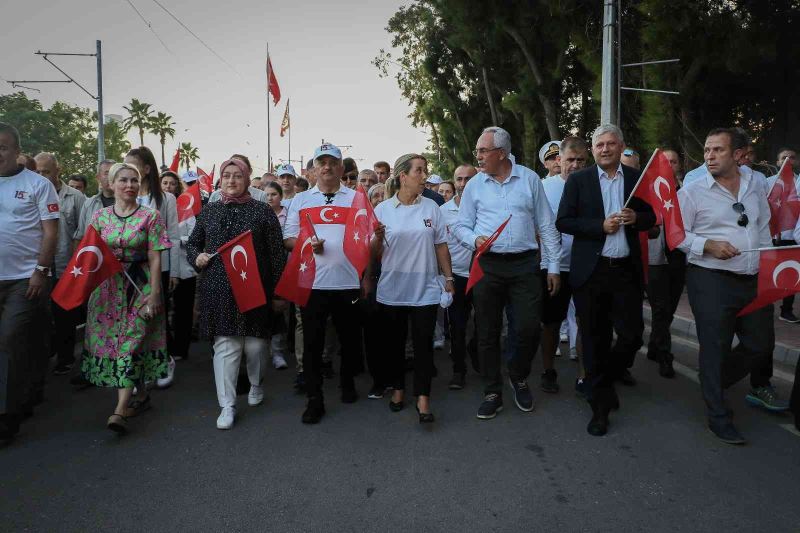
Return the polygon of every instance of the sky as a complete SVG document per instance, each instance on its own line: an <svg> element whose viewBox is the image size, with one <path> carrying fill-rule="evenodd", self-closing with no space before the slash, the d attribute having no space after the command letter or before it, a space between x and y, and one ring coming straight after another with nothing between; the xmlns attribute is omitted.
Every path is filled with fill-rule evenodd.
<svg viewBox="0 0 800 533"><path fill-rule="evenodd" d="M353 157L361 170L382 159L391 163L403 153L424 151L428 145L427 131L410 126L409 108L392 77L381 78L371 61L382 49L391 49L391 37L385 29L389 19L403 3L390 0L288 1L258 0L158 0L223 59L224 63L151 0L72 0L63 3L52 0L14 0L3 8L4 19L20 22L6 25L0 35L0 76L3 80L0 94L16 91L5 80L58 80L62 75L36 55L35 51L94 53L96 39L102 40L104 114L126 115L123 108L133 97L153 105L154 110L169 113L176 123L176 138L167 142L167 164L178 142L191 142L200 151L199 165L207 170L237 152L249 155L256 172L263 173L267 165L267 103L265 63L267 44L283 97L275 108L270 104L271 156L276 164L289 158L288 137L278 137L287 98L291 101L291 159L309 158L322 139L341 146L346 157ZM31 98L37 98L48 108L56 99L96 110L96 103L73 83L32 85L42 92L24 91ZM96 65L93 57L51 57L54 62L96 95ZM157 136L145 135L145 143L160 158L160 145ZM133 130L127 135L133 146L139 145L137 132ZM139 18L131 3L151 25Z"/></svg>

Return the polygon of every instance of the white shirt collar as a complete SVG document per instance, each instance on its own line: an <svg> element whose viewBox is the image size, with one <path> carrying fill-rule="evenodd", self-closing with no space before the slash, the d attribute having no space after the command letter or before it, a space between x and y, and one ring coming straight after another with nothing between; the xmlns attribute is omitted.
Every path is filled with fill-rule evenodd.
<svg viewBox="0 0 800 533"><path fill-rule="evenodd" d="M327 193L322 193L319 188L318 185L316 185L308 191L311 194L325 194ZM332 194L339 195L337 194L345 193L345 189L349 190L346 186L342 185L340 185L339 189L334 193Z"/></svg>
<svg viewBox="0 0 800 533"><path fill-rule="evenodd" d="M617 176L624 176L622 166L622 164L620 163L616 172L613 177L608 175L599 165L597 166L599 179L605 177L613 181Z"/></svg>
<svg viewBox="0 0 800 533"><path fill-rule="evenodd" d="M389 200L394 208L396 208L401 205L406 205L401 203L397 196L397 194L394 194ZM415 205L421 203L423 197L421 194L416 197L414 201L411 205Z"/></svg>
<svg viewBox="0 0 800 533"><path fill-rule="evenodd" d="M741 181L745 184L745 191L749 184L753 175L753 170L744 165L738 167ZM708 170L706 170L705 182L707 190L709 189L718 182L715 179Z"/></svg>

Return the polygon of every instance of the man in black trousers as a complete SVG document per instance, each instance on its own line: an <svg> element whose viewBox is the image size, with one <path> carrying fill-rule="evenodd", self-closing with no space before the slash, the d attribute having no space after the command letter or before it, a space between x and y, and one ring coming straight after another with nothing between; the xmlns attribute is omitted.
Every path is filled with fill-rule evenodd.
<svg viewBox="0 0 800 533"><path fill-rule="evenodd" d="M656 219L652 207L635 197L624 207L641 173L633 169L619 163L625 146L622 131L614 125L601 125L592 134L592 149L596 164L571 175L565 186L555 225L560 232L573 235L570 280L573 291L583 347L583 358L589 384L588 397L594 415L586 429L591 435L600 436L607 432L609 410L618 408L619 401L614 388L614 381L621 378L632 364L636 353L642 345L643 324L642 311L643 279L641 253L637 232L647 230L655 224ZM615 330L617 337L616 345L612 348L612 334Z"/></svg>

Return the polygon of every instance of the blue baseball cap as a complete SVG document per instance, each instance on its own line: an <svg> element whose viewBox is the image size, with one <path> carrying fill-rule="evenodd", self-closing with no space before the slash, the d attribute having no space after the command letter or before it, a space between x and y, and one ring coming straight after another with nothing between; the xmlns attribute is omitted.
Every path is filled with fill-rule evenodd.
<svg viewBox="0 0 800 533"><path fill-rule="evenodd" d="M326 155L331 156L337 159L342 160L342 154L340 149L334 145L326 143L322 145L315 149L314 156L313 160L315 160L322 156Z"/></svg>
<svg viewBox="0 0 800 533"><path fill-rule="evenodd" d="M276 168L275 173L278 176L280 176L288 174L297 177L297 174L294 168L291 164L284 164L286 165L281 165Z"/></svg>
<svg viewBox="0 0 800 533"><path fill-rule="evenodd" d="M185 183L192 183L198 180L199 178L198 174L194 171L188 170L183 174L182 179Z"/></svg>

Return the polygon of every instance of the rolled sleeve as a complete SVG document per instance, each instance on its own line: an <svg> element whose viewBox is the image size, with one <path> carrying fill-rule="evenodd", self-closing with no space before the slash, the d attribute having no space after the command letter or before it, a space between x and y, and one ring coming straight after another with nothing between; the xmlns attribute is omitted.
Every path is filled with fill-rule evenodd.
<svg viewBox="0 0 800 533"><path fill-rule="evenodd" d="M561 249L560 234L556 228L555 223L555 217L547 200L541 180L537 178L532 179L532 188L535 204L534 208L535 212L536 224L541 241L542 255L542 261L547 264L548 274L560 274L560 269Z"/></svg>
<svg viewBox="0 0 800 533"><path fill-rule="evenodd" d="M478 236L474 231L476 220L476 207L471 188L472 180L465 187L459 207L458 218L453 228L454 235L461 243L464 246L470 250L475 250L475 242Z"/></svg>

